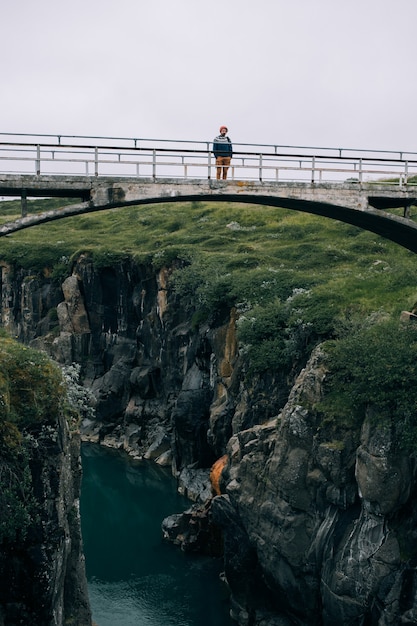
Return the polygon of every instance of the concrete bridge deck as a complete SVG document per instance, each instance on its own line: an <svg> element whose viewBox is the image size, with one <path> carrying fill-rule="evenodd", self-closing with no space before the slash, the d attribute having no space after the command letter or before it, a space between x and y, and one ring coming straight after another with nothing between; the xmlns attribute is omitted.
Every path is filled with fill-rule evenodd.
<svg viewBox="0 0 417 626"><path fill-rule="evenodd" d="M164 180L94 177L0 176L0 195L18 196L23 193L25 197L61 197L79 199L80 202L40 214L24 215L16 221L0 226L0 236L39 224L71 216L124 206L166 202L213 201L249 203L273 206L308 212L349 223L368 230L417 252L417 225L407 217L390 214L386 209L402 206L407 214L410 205L417 204L417 188L400 188L396 185L351 182L342 184L330 183L313 184L248 181L234 181L163 179Z"/></svg>
<svg viewBox="0 0 417 626"><path fill-rule="evenodd" d="M365 211L371 208L385 209L400 207L406 208L417 202L417 186L372 182L363 184L353 180L342 183L318 183L235 180L220 181L213 179L145 178L70 176L55 176L5 175L0 173L0 196L51 197L77 198L91 203L98 208L104 205L118 206L132 204L142 200L156 200L161 197L165 201L179 197L183 199L189 196L220 196L231 195L258 197L264 196L285 199L296 199L308 202L320 202Z"/></svg>

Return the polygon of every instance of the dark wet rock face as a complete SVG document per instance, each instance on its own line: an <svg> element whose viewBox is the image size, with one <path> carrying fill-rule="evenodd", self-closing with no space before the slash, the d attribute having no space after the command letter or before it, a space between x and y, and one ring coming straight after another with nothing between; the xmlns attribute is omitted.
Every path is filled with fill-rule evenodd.
<svg viewBox="0 0 417 626"><path fill-rule="evenodd" d="M34 435L30 450L29 464L37 515L32 519L27 535L16 542L7 541L2 544L0 552L0 625L5 626L61 626L68 623L77 626L91 626L91 620L81 536L79 509L80 481L81 475L79 436L70 436L65 421L60 418L57 427L46 427Z"/></svg>
<svg viewBox="0 0 417 626"><path fill-rule="evenodd" d="M172 267L158 271L126 261L110 268L95 268L90 259L81 256L62 287L35 279L24 284L22 278L3 270L2 323L23 341L42 347L62 363L80 362L86 385L93 390L97 418L83 423L83 437L171 466L182 490L196 502L185 515L168 518L164 523L165 536L187 550L215 546L221 528L225 576L230 589L232 617L242 626L345 626L390 626L417 623L417 552L416 461L396 453L390 431L376 426L372 415L364 415L361 430L323 421L313 409L321 397L326 368L320 346L311 356L305 368L290 380L278 371L249 379L236 337L237 312L233 310L214 326L193 327L190 310L184 310L168 285ZM226 458L214 483L208 483L209 467L219 458ZM50 307L56 307L57 315L51 316Z"/></svg>

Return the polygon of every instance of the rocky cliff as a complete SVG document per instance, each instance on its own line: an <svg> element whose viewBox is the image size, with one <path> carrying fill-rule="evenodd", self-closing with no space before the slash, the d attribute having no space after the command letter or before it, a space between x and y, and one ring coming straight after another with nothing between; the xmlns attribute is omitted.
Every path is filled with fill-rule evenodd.
<svg viewBox="0 0 417 626"><path fill-rule="evenodd" d="M357 432L321 421L311 408L319 399L326 371L321 350L317 349L295 383L287 403L276 419L235 434L228 443L228 464L222 475L224 495L217 496L212 503L213 518L225 531L226 574L233 591L233 612L239 624L358 624L411 624L417 621L417 602L416 549L415 460L393 453L392 432L376 427L366 415L361 429Z"/></svg>
<svg viewBox="0 0 417 626"><path fill-rule="evenodd" d="M60 411L56 401L62 394L58 370L45 357L37 358L39 354L3 337L0 341L0 403L1 409L0 432L0 625L5 626L65 626L91 626L91 620L82 547L79 508L81 467L80 460L80 436L75 432L70 432L68 419L63 407Z"/></svg>
<svg viewBox="0 0 417 626"><path fill-rule="evenodd" d="M61 286L46 278L24 276L4 266L2 277L2 324L22 341L46 350L60 363L81 363L85 384L94 391L96 418L83 423L83 437L173 466L182 490L196 500L202 499L210 522L223 531L225 575L230 588L233 618L240 624L261 626L357 624L393 625L417 622L415 461L394 451L391 430L378 427L366 414L361 428L351 429L324 420L314 409L321 396L327 367L320 346L311 356L305 368L285 377L279 372L250 378L236 338L236 311L232 309L221 319L196 326L169 286L172 267L155 270L150 266L138 266L129 259L107 267L96 267L87 256L80 256ZM219 457L223 459L212 488L208 487L209 468Z"/></svg>

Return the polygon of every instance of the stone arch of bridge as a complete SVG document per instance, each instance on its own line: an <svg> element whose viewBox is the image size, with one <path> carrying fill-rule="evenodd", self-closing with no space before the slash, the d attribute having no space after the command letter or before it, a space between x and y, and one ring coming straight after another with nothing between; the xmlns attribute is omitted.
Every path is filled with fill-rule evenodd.
<svg viewBox="0 0 417 626"><path fill-rule="evenodd" d="M202 193L186 195L164 195L155 197L137 198L127 201L113 196L112 200L104 203L98 204L89 201L71 205L37 214L25 216L14 221L0 226L0 237L34 226L69 217L127 206L135 206L162 203L179 203L201 201L231 203L244 203L249 204L271 206L305 212L344 222L369 231L394 242L408 249L413 252L417 252L417 224L407 218L391 214L384 210L370 208L363 210L329 203L270 195L221 193L221 194Z"/></svg>

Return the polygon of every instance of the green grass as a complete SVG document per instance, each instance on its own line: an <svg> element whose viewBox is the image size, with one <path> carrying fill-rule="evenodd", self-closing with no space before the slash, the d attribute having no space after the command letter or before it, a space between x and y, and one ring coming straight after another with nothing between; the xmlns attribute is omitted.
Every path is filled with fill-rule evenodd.
<svg viewBox="0 0 417 626"><path fill-rule="evenodd" d="M247 272L251 273L256 290L254 272L291 287L319 284L328 285L330 291L343 291L346 302L357 299L373 308L386 307L391 310L408 306L417 299L417 289L414 278L416 259L414 254L373 234L340 222L299 212L256 205L194 202L190 203L169 203L120 208L69 218L30 228L0 239L0 259L29 268L49 268L72 257L80 251L86 251L97 257L131 256L140 261L152 261L157 265L174 255L214 265L221 274L232 273L243 283L247 282ZM19 216L20 201L0 202L0 224ZM45 210L64 204L59 200L38 200L30 210Z"/></svg>
<svg viewBox="0 0 417 626"><path fill-rule="evenodd" d="M109 266L129 256L139 262L151 263L157 269L179 258L184 266L173 274L173 285L183 305L200 321L218 319L233 305L248 319L256 309L259 326L271 305L284 307L287 324L286 346L300 352L302 342L313 345L320 338L334 334L339 320L353 306L365 315L382 310L396 318L403 309L411 310L417 300L416 257L413 253L374 234L340 222L300 212L258 205L197 202L132 206L72 217L24 230L0 239L0 259L34 271L42 272L60 279L70 271L72 260L81 252L90 253L98 266ZM0 203L0 224L19 216L20 201ZM61 200L38 200L29 212L49 209L64 204ZM269 357L264 362L265 367L274 366ZM262 369L262 359L258 358L258 368Z"/></svg>
<svg viewBox="0 0 417 626"><path fill-rule="evenodd" d="M60 369L49 360L44 354L20 344L7 337L0 337L0 360L1 364L0 379L0 403L1 411L0 424L9 423L17 425L19 429L47 423L55 423L64 397L64 393L61 383L62 378Z"/></svg>

